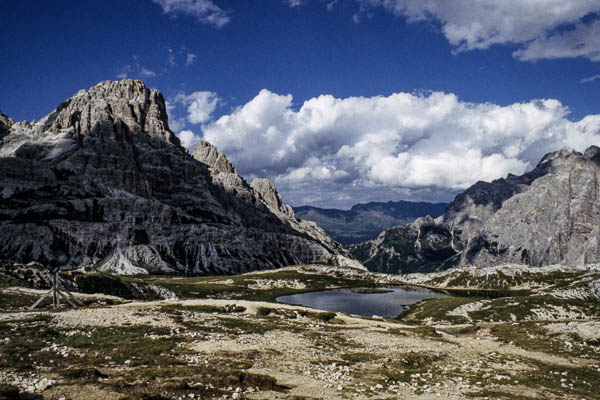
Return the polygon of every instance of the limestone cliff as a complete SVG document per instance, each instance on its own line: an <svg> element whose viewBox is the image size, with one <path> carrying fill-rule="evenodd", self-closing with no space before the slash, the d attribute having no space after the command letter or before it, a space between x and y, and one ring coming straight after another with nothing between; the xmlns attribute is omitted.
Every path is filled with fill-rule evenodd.
<svg viewBox="0 0 600 400"><path fill-rule="evenodd" d="M267 179L261 178L254 179L250 185L240 176L224 154L220 153L214 145L201 140L193 152L193 157L209 166L213 183L222 187L228 192L243 200L265 207L281 221L295 231L300 232L317 241L336 254L347 256L347 251L338 243L333 240L315 223L311 221L300 221L296 218L292 207L284 203L274 184Z"/></svg>
<svg viewBox="0 0 600 400"><path fill-rule="evenodd" d="M329 262L345 252L334 241L297 228L292 216L285 218L272 210L237 173L229 161L208 146L196 150L194 158L181 147L178 139L169 128L165 102L160 92L147 88L142 81L125 80L117 82L103 82L87 90L83 90L61 104L51 113L37 122L13 122L1 114L0 120L0 174L0 258L21 262L37 261L46 265L72 266L87 265L98 269L123 273L144 273L149 272L187 274L237 273L298 263Z"/></svg>
<svg viewBox="0 0 600 400"><path fill-rule="evenodd" d="M600 148L592 145L584 153L562 150L547 154L532 171L520 176L510 175L506 178L488 182L478 182L456 197L442 216L426 225L429 232L434 226L437 235L435 253L425 254L422 250L423 230L414 224L395 228L385 232L377 239L352 246L351 253L372 270L383 270L395 272L407 272L442 269L458 264L488 266L504 263L512 263L540 266L555 264L584 264L600 262Z"/></svg>

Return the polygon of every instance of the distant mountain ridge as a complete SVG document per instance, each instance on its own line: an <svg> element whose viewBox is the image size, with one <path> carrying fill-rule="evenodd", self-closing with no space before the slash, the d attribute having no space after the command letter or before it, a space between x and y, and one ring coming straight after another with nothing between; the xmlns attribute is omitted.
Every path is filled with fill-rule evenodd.
<svg viewBox="0 0 600 400"><path fill-rule="evenodd" d="M388 230L374 239L350 247L352 255L373 271L397 273L426 272L443 269L458 265L491 266L501 264L522 264L537 267L555 264L578 265L600 262L600 147L591 146L582 153L565 149L546 154L534 169L520 176L510 174L505 178L489 182L478 182L457 196L442 216L436 219L421 218L410 224Z"/></svg>
<svg viewBox="0 0 600 400"><path fill-rule="evenodd" d="M420 217L428 215L435 217L443 214L448 205L447 203L436 203L401 201L390 201L386 202L374 202L355 204L350 210L326 209L309 206L293 207L295 213L298 218L315 222L329 235L334 239L344 245L354 244L374 238L383 231L399 225L409 223Z"/></svg>

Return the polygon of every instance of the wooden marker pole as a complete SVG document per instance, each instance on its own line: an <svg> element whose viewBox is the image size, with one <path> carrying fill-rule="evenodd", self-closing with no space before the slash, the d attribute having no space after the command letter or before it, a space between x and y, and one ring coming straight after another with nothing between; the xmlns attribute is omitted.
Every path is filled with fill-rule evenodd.
<svg viewBox="0 0 600 400"><path fill-rule="evenodd" d="M53 308L55 308L56 309L59 305L59 300L57 290L58 290L57 285L57 280L58 270L54 268L53 273L53 288L52 286L53 294Z"/></svg>
<svg viewBox="0 0 600 400"><path fill-rule="evenodd" d="M73 307L77 307L77 305L83 306L83 303L80 301L68 291L64 288L59 275L60 268L55 268L51 270L52 275L52 288L47 292L30 307L30 310L34 309L44 301L48 296L52 295L53 299L53 308L55 309L60 306L60 297L62 297L67 303Z"/></svg>

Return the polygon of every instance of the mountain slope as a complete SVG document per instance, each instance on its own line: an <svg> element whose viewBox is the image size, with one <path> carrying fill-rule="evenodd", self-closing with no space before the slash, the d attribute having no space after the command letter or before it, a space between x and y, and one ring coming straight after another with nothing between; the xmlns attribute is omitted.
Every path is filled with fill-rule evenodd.
<svg viewBox="0 0 600 400"><path fill-rule="evenodd" d="M302 230L292 214L285 217L275 213L246 182L233 171L229 187L218 180L221 172L188 154L168 127L165 102L160 92L146 88L142 81L125 80L118 82L103 82L87 90L82 90L40 121L15 123L2 115L0 121L0 181L0 258L21 262L38 261L45 265L87 265L103 270L129 274L152 272L186 274L237 273L298 263L327 262L346 251L315 227L304 226Z"/></svg>
<svg viewBox="0 0 600 400"><path fill-rule="evenodd" d="M442 216L426 225L436 227L441 236L436 242L442 247L437 250L449 256L443 261L422 253L422 235L402 236L402 232L418 230L421 221L384 232L375 240L362 243L352 247L350 252L371 270L384 270L404 273L409 272L441 269L458 264L488 266L504 263L526 264L532 266L542 266L554 264L581 264L600 262L600 148L591 145L584 153L563 150L547 154L532 171L520 176L510 175L506 178L489 182L478 182L456 197ZM407 260L414 261L407 269ZM414 260L414 253L421 255Z"/></svg>
<svg viewBox="0 0 600 400"><path fill-rule="evenodd" d="M329 235L337 241L344 245L353 244L374 238L383 231L392 227L409 223L420 217L428 215L436 217L442 214L448 205L447 203L435 203L400 201L396 202L389 201L387 202L372 202L354 205L350 210L326 209L308 206L294 207L295 214L299 218L316 222Z"/></svg>

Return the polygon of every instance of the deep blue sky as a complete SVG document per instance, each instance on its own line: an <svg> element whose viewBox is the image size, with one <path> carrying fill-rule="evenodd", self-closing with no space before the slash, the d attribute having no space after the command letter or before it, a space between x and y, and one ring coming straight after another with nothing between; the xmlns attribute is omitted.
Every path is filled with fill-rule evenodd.
<svg viewBox="0 0 600 400"><path fill-rule="evenodd" d="M456 93L463 101L492 102L502 105L538 98L557 98L572 110L571 119L599 112L600 98L600 80L586 84L578 83L582 78L600 73L599 65L584 59L541 60L534 62L517 61L510 55L516 46L504 45L452 55L452 48L434 23L409 24L403 19L379 9L356 24L352 19L358 8L353 2L341 2L330 13L320 0L292 9L283 0L235 1L218 1L219 7L230 12L231 22L219 28L197 22L193 17L181 15L174 18L164 14L161 6L149 0L89 1L38 1L22 0L18 2L0 1L0 86L2 90L0 110L17 120L38 119L81 88L87 88L102 80L113 79L138 55L141 65L158 74L152 78L136 76L171 97L181 90L207 90L216 92L232 106L245 103L263 88L282 94L292 93L297 104L311 97L326 93L337 97L386 95L397 91L434 90ZM197 55L195 65L186 68L184 51ZM167 67L168 48L175 52L177 66Z"/></svg>
<svg viewBox="0 0 600 400"><path fill-rule="evenodd" d="M531 169L544 152L567 146L579 150L590 144L600 144L600 117L584 117L600 114L600 0L525 0L510 4L493 0L430 0L426 2L398 0L109 0L0 1L0 110L17 121L39 119L79 90L103 81L126 77L144 80L148 86L162 91L171 105L172 128L190 148L202 135L223 150L248 180L260 175L272 179L289 203L347 208L356 202L408 199L446 201L479 179L488 180ZM555 99L539 103L533 99ZM196 107L195 116L187 107Z"/></svg>

